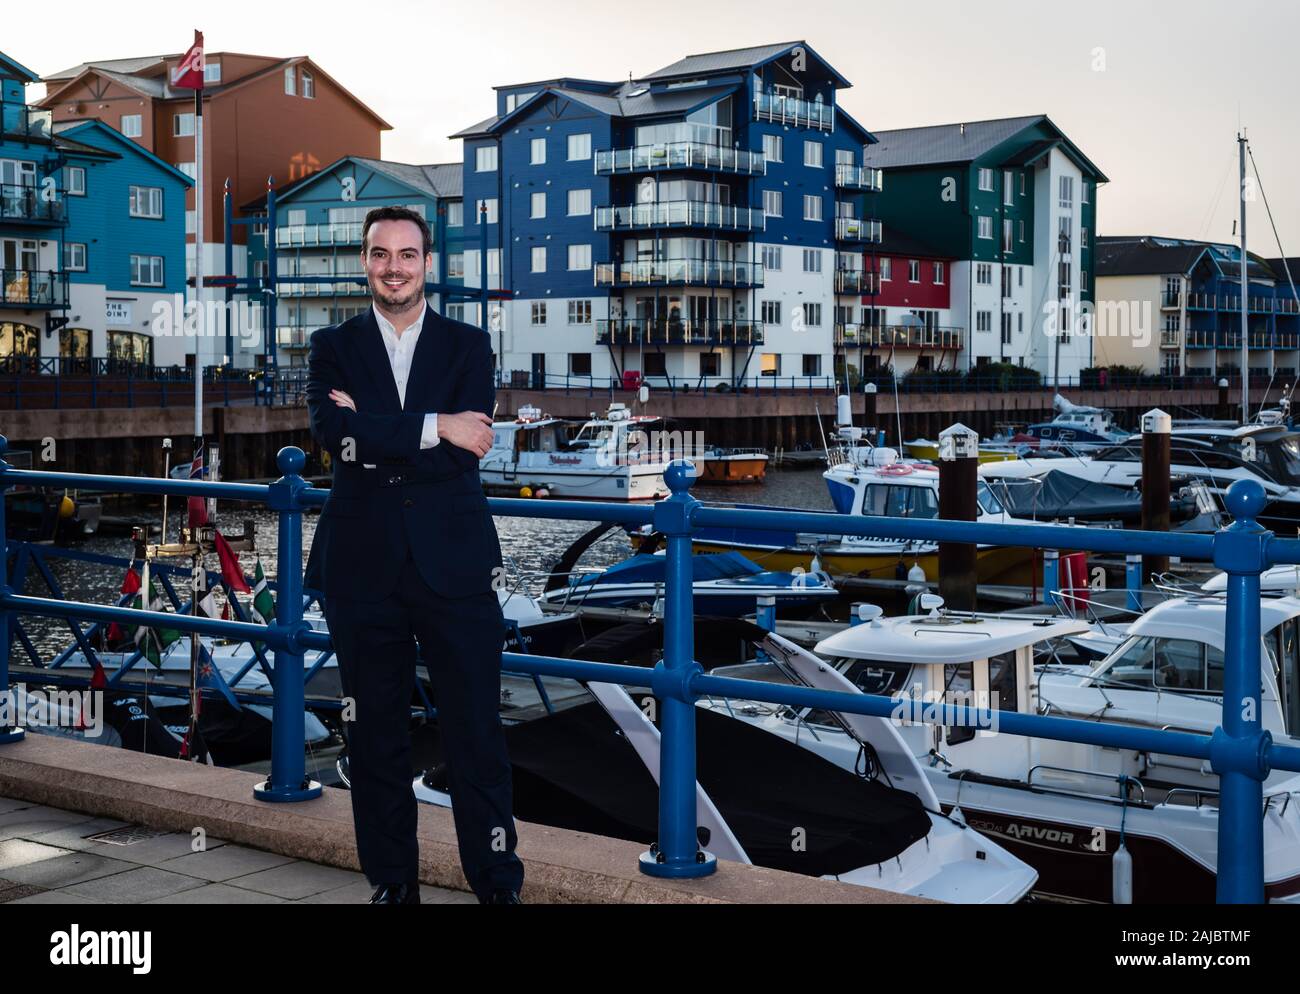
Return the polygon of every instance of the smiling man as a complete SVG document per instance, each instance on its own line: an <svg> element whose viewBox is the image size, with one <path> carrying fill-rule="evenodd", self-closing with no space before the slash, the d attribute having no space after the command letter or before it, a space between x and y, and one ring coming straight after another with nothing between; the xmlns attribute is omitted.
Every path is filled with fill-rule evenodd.
<svg viewBox="0 0 1300 994"><path fill-rule="evenodd" d="M470 887L483 903L518 903L524 868L515 854L511 772L499 716L501 654L506 629L493 582L501 575L501 548L478 476L478 460L492 444L493 370L489 336L478 328L442 317L425 304L425 280L432 267L430 231L422 215L401 206L370 210L363 225L362 259L374 305L362 315L311 334L307 393L312 436L333 457L334 479L312 543L305 583L322 592L345 697L354 709L346 731L354 823L361 867L376 890L370 903L419 903L415 802L409 728L415 693L416 645L432 684L462 867Z"/></svg>

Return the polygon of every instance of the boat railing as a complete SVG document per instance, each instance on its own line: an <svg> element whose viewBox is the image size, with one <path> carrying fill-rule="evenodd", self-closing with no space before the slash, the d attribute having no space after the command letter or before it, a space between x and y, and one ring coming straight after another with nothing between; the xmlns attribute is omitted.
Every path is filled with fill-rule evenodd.
<svg viewBox="0 0 1300 994"><path fill-rule="evenodd" d="M705 696L738 698L929 725L989 728L994 715L987 709L869 695L722 677L706 673L694 659L692 540L697 530L710 528L777 529L799 533L875 536L898 540L1164 556L1213 561L1228 571L1223 701L1213 735L1021 712L997 712L998 733L1212 762L1223 792L1218 815L1217 893L1221 902L1263 902L1263 782L1271 771L1300 772L1300 748L1271 738L1261 726L1261 641L1251 617L1258 611L1260 575L1271 566L1300 561L1300 539L1273 536L1256 520L1268 500L1260 482L1250 479L1234 482L1225 499L1234 524L1209 535L839 514L832 512L706 506L689 493L697 473L688 462L673 462L663 474L671 496L649 504L488 498L488 509L495 515L653 527L666 537L666 578L661 587L664 639L663 659L653 668L519 653L502 653L502 668L512 673L652 688L661 725L659 822L655 844L637 863L649 875L678 878L705 876L717 871L717 861L701 847L696 825L696 701ZM81 623L165 627L186 634L254 641L269 648L274 663L273 744L269 774L253 791L262 801L295 802L320 796L321 786L305 777L304 653L333 648L330 633L313 629L303 618L303 514L324 504L329 492L302 479L307 456L298 447L284 447L276 458L281 475L270 485L13 469L4 460L8 442L0 436L0 491L19 485L253 503L267 506L277 517L276 577L279 595L270 625L24 593L31 561L7 560L0 590L0 689L8 688L12 648L36 654L23 626L31 616L66 620L80 641L87 637ZM21 727L0 727L0 745L23 737ZM4 503L0 500L0 532L6 535ZM321 442L327 450L339 447L340 437Z"/></svg>
<svg viewBox="0 0 1300 994"><path fill-rule="evenodd" d="M1048 790L1052 792L1091 797L1108 795L1084 789L1074 790L1067 786L1059 784L1034 784L1035 772L1042 771L1058 773L1090 779L1102 780L1114 782L1118 788L1115 799L1122 800L1130 797L1132 787L1136 787L1138 795L1137 801L1142 804L1146 804L1146 793L1144 785L1138 778L1123 774L1112 774L1044 764L1038 764L1029 769L1025 783L1031 788Z"/></svg>

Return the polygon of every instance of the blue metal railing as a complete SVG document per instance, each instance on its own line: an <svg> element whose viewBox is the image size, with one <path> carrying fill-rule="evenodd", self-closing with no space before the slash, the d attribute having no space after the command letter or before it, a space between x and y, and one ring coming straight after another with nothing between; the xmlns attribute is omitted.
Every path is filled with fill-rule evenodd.
<svg viewBox="0 0 1300 994"><path fill-rule="evenodd" d="M1261 725L1260 572L1274 564L1300 562L1300 540L1276 538L1255 521L1267 502L1261 486L1249 480L1232 484L1225 501L1235 522L1211 536L1047 526L985 525L969 522L871 517L826 513L709 508L688 492L694 468L678 461L664 474L672 495L652 505L489 499L490 510L499 515L652 525L667 538L664 656L653 669L506 652L502 663L519 673L650 687L660 703L662 736L658 842L640 857L643 872L661 877L695 877L714 872L715 859L698 847L695 812L695 700L708 694L884 717L896 714L899 702L887 697L843 693L708 676L693 658L692 534L699 527L781 528L812 532L1208 559L1228 574L1223 719L1211 736L1037 715L998 712L999 729L1013 734L1206 759L1220 779L1217 896L1222 903L1259 903L1264 897L1262 781L1274 770L1300 771L1300 749L1275 744ZM10 617L16 613L151 625L269 645L273 651L274 728L271 773L254 793L267 801L296 801L319 795L320 785L305 778L303 654L308 649L331 649L330 638L303 621L301 519L305 507L323 504L328 491L308 486L300 475L306 459L300 448L286 447L277 455L282 477L269 486L15 470L2 460L8 444L0 435L0 492L18 484L261 502L279 514L278 576L280 588L275 621L270 626L20 595L6 581L0 585L0 686L8 688ZM907 720L989 727L994 716L988 710L916 703ZM0 742L21 737L21 729L0 730ZM5 525L0 501L0 533Z"/></svg>

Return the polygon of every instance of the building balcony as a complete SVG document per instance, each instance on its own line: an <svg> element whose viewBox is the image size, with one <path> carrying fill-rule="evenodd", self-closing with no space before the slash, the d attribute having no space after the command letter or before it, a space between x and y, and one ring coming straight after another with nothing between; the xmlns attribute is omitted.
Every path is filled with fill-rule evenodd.
<svg viewBox="0 0 1300 994"><path fill-rule="evenodd" d="M858 269L836 269L834 279L835 293L857 295L874 294L879 292L879 277L877 273Z"/></svg>
<svg viewBox="0 0 1300 994"><path fill-rule="evenodd" d="M1241 349L1241 335L1240 331L1222 332L1192 330L1187 333L1187 345L1188 349ZM1247 341L1248 348L1258 349L1288 348L1292 346L1276 344L1281 341L1295 341L1296 335L1289 333L1275 334L1265 331L1253 331L1248 334Z"/></svg>
<svg viewBox="0 0 1300 994"><path fill-rule="evenodd" d="M819 101L809 101L801 98L768 92L756 94L754 98L755 119L793 126L829 131L834 128L834 107Z"/></svg>
<svg viewBox="0 0 1300 994"><path fill-rule="evenodd" d="M656 345L747 346L764 344L764 333L761 324L755 321L722 319L688 320L672 320L664 318L637 319L627 318L596 321L596 345Z"/></svg>
<svg viewBox="0 0 1300 994"><path fill-rule="evenodd" d="M368 284L362 274L358 274L353 278L361 282L348 281L344 279L344 274L336 274L338 281L332 279L322 282L311 282L295 281L292 276L281 278L276 287L277 297L323 297L346 296L368 296L370 292Z"/></svg>
<svg viewBox="0 0 1300 994"><path fill-rule="evenodd" d="M1161 295L1161 303L1160 305L1162 310L1179 310L1182 304L1182 294L1178 291L1173 292L1165 291Z"/></svg>
<svg viewBox="0 0 1300 994"><path fill-rule="evenodd" d="M63 200L45 200L41 195L41 191L36 186L4 184L0 186L0 222L18 222L26 224L63 224L66 220L65 204Z"/></svg>
<svg viewBox="0 0 1300 994"><path fill-rule="evenodd" d="M1179 331L1162 331L1161 335L1160 348L1177 349L1181 348L1182 340L1182 333Z"/></svg>
<svg viewBox="0 0 1300 994"><path fill-rule="evenodd" d="M1275 312L1279 314L1288 315L1295 315L1300 314L1300 301L1292 297L1280 297L1275 300L1276 305Z"/></svg>
<svg viewBox="0 0 1300 994"><path fill-rule="evenodd" d="M622 149L596 151L593 171L598 175L611 175L675 169L695 169L745 175L762 175L766 173L766 159L762 153L689 140L645 145Z"/></svg>
<svg viewBox="0 0 1300 994"><path fill-rule="evenodd" d="M597 208L594 213L594 230L607 231L684 227L694 227L733 231L763 231L765 226L765 215L761 209L726 205L696 200L642 203L624 206Z"/></svg>
<svg viewBox="0 0 1300 994"><path fill-rule="evenodd" d="M0 306L31 308L66 308L68 304L68 275L66 271L44 271L13 269L2 269L0 273Z"/></svg>
<svg viewBox="0 0 1300 994"><path fill-rule="evenodd" d="M930 327L886 326L859 324L837 324L835 328L835 345L840 346L871 348L923 349L961 349L964 329L957 327Z"/></svg>
<svg viewBox="0 0 1300 994"><path fill-rule="evenodd" d="M847 217L836 217L835 222L835 238L840 241L858 243L880 243L882 239L882 225L879 220L863 219Z"/></svg>
<svg viewBox="0 0 1300 994"><path fill-rule="evenodd" d="M1 103L0 108L0 126L5 137L49 140L52 136L52 111L42 110L19 103Z"/></svg>
<svg viewBox="0 0 1300 994"><path fill-rule="evenodd" d="M281 226L276 228L276 248L317 247L338 245L349 246L359 246L362 241L363 222L347 222Z"/></svg>
<svg viewBox="0 0 1300 994"><path fill-rule="evenodd" d="M881 169L842 163L837 163L835 167L835 186L840 189L869 192L879 192L883 185L883 173Z"/></svg>
<svg viewBox="0 0 1300 994"><path fill-rule="evenodd" d="M1216 309L1217 303L1216 295L1200 292L1186 294L1186 308L1189 310L1212 310Z"/></svg>
<svg viewBox="0 0 1300 994"><path fill-rule="evenodd" d="M1275 332L1273 335L1273 348L1281 350L1294 350L1300 347L1300 333L1288 332Z"/></svg>
<svg viewBox="0 0 1300 994"><path fill-rule="evenodd" d="M594 268L594 282L596 286L624 287L661 285L706 286L733 288L759 287L763 285L763 266L757 263L687 259L670 259L627 263L597 263Z"/></svg>

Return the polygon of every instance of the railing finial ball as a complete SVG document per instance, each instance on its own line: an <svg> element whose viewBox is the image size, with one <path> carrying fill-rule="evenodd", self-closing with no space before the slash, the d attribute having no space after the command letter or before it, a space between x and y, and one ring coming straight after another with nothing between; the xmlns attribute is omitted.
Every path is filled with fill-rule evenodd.
<svg viewBox="0 0 1300 994"><path fill-rule="evenodd" d="M1230 485L1225 497L1225 506L1235 522L1245 519L1256 520L1267 504L1267 495L1262 485L1257 480L1241 479Z"/></svg>
<svg viewBox="0 0 1300 994"><path fill-rule="evenodd" d="M688 491L696 475L695 465L688 460L679 459L671 462L664 472L664 480L672 493L676 494Z"/></svg>
<svg viewBox="0 0 1300 994"><path fill-rule="evenodd" d="M306 459L305 454L301 448L290 445L280 449L277 455L277 464L282 475L298 475L304 467Z"/></svg>

